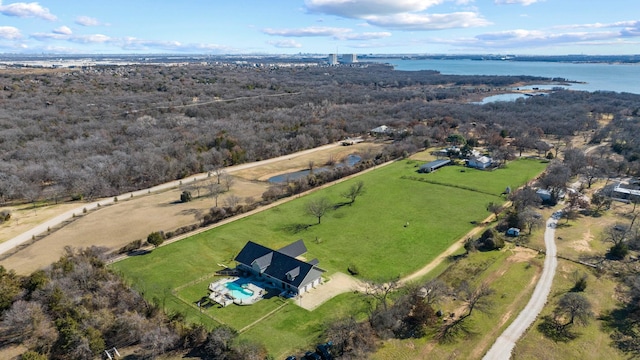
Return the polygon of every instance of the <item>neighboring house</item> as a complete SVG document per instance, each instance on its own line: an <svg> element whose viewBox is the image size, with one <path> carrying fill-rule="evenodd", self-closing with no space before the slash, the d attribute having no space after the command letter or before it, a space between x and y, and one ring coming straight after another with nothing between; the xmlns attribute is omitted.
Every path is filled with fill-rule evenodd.
<svg viewBox="0 0 640 360"><path fill-rule="evenodd" d="M253 242L249 241L235 258L238 270L247 272L264 280L285 291L291 292L295 295L305 293L321 283L321 276L324 271L316 266L318 262L317 259L306 262L295 258L307 252L303 240L299 240L278 250L273 250Z"/></svg>
<svg viewBox="0 0 640 360"><path fill-rule="evenodd" d="M431 154L437 156L438 158L442 157L446 157L459 156L461 151L459 147L453 146L452 146L445 148L441 149L431 152Z"/></svg>
<svg viewBox="0 0 640 360"><path fill-rule="evenodd" d="M370 130L370 133L373 135L386 135L392 133L392 129L389 127L385 125L382 125Z"/></svg>
<svg viewBox="0 0 640 360"><path fill-rule="evenodd" d="M424 164L419 168L418 172L423 173L429 173L439 168L449 164L451 163L451 160L447 159L440 159L442 160L437 160Z"/></svg>
<svg viewBox="0 0 640 360"><path fill-rule="evenodd" d="M509 228L506 232L507 237L508 236L517 237L520 235L520 229L516 228Z"/></svg>
<svg viewBox="0 0 640 360"><path fill-rule="evenodd" d="M482 156L480 157L473 157L468 160L468 166L473 168L480 169L485 169L492 165L493 161L492 158L486 156Z"/></svg>
<svg viewBox="0 0 640 360"><path fill-rule="evenodd" d="M623 184L620 182L618 182L612 191L611 197L616 200L628 203L632 201L637 201L637 199L640 199L640 190L637 189L637 187L630 184Z"/></svg>

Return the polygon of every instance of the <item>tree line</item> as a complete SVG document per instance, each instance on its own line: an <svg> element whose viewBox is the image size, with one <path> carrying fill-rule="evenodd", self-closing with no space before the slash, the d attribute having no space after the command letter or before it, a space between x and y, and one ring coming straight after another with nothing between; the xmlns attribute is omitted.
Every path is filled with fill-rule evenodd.
<svg viewBox="0 0 640 360"><path fill-rule="evenodd" d="M334 142L348 136L365 134L372 128L385 124L397 129L394 140L421 147L425 144L444 144L449 135L457 133L485 144L493 143L503 131L511 137L526 137L533 128L547 135L567 136L598 129L598 116L603 113L626 119L637 112L638 95L563 91L519 101L479 105L466 102L469 97L490 92L513 83L543 81L533 77L465 76L442 75L432 71L406 72L393 70L387 66L371 64L367 67L305 68L252 68L191 64L179 67L141 65L92 67L83 69L63 69L35 72L5 71L0 77L0 201L52 201L109 196L147 187L218 167L269 158ZM625 138L617 142L634 149L638 142Z"/></svg>

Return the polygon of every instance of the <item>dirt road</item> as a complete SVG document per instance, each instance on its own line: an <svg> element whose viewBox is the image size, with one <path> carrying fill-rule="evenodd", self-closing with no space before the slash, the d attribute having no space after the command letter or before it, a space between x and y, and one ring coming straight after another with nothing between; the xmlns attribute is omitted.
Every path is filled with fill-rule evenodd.
<svg viewBox="0 0 640 360"><path fill-rule="evenodd" d="M546 254L543 271L529 302L517 317L496 341L483 358L483 360L509 360L515 344L519 339L535 320L543 308L550 293L557 265L555 238L555 230L558 219L561 217L561 211L556 211L546 223L545 237Z"/></svg>

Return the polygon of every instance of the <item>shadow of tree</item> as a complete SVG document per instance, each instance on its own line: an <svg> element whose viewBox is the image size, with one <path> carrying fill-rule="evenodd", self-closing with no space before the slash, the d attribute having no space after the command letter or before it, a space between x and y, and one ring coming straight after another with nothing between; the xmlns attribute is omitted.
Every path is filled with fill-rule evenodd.
<svg viewBox="0 0 640 360"><path fill-rule="evenodd" d="M283 231L290 234L296 234L303 231L308 229L310 227L314 225L312 224L306 224L294 223L292 224L288 224L283 226L281 229Z"/></svg>
<svg viewBox="0 0 640 360"><path fill-rule="evenodd" d="M567 342L576 339L579 335L578 333L572 332L570 328L559 323L553 316L547 315L542 318L542 322L537 326L538 330L546 337L556 342Z"/></svg>
<svg viewBox="0 0 640 360"><path fill-rule="evenodd" d="M636 318L628 307L623 307L612 310L601 315L600 318L603 329L611 333L611 338L614 346L623 352L637 356L640 356L640 338L638 335L638 328Z"/></svg>
<svg viewBox="0 0 640 360"><path fill-rule="evenodd" d="M351 205L353 203L351 202L342 202L338 203L333 206L333 210L336 210L342 207L347 205Z"/></svg>

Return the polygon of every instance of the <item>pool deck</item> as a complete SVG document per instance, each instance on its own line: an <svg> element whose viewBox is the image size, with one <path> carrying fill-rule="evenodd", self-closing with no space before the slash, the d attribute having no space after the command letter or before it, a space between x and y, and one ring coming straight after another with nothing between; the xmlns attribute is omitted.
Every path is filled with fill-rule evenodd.
<svg viewBox="0 0 640 360"><path fill-rule="evenodd" d="M211 293L208 298L219 304L223 307L225 307L233 303L240 305L251 305L262 299L262 296L266 293L265 289L255 284L255 280L248 278L243 278L249 281L241 287L252 292L252 295L248 298L240 298L234 297L231 290L225 284L241 279L238 277L230 277L210 283L208 290L212 292Z"/></svg>

